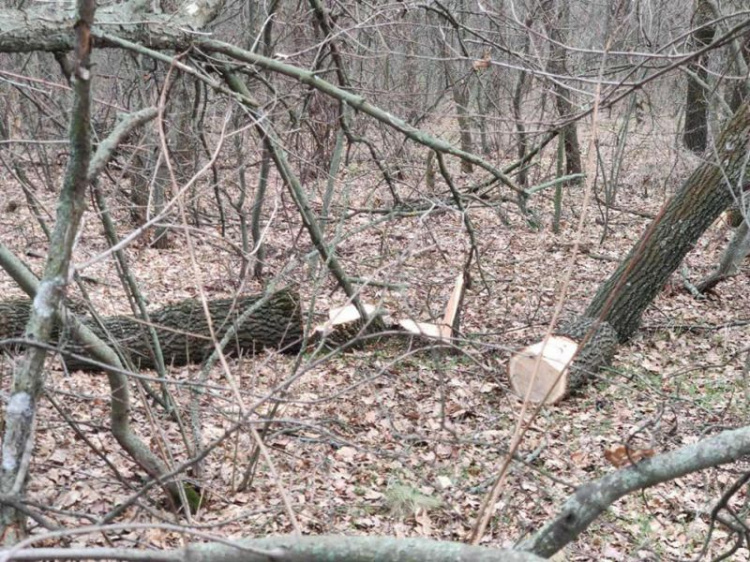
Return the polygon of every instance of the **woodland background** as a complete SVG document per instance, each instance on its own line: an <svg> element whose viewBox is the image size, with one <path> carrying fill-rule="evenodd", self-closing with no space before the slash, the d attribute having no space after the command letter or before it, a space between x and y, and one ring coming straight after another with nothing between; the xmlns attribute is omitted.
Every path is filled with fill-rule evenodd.
<svg viewBox="0 0 750 562"><path fill-rule="evenodd" d="M363 559L456 560L534 560L536 555L568 560L747 560L750 556L747 492L750 427L747 195L750 152L750 9L744 0L469 0L374 2L347 0L108 3L21 2L4 2L0 17L0 332L4 430L0 504L4 557L22 559L295 559ZM512 390L507 364L522 349L587 317L595 293L616 302L623 289L606 281L640 258L642 276L637 329L614 340L594 366L582 352L574 365L585 381L557 404L538 407ZM466 285L449 339L409 335L391 319L440 324L458 275ZM316 332L332 308L372 305L384 314ZM585 351L601 343L589 328L573 338ZM231 549L219 541L284 537L244 543L264 552ZM260 298L260 307L233 335L231 325ZM680 195L704 187L708 195L674 206ZM668 236L653 228L679 212ZM208 541L221 552L193 550L185 544ZM360 544L344 536L395 537ZM164 309L192 302L185 316ZM679 265L658 269L671 253Z"/></svg>

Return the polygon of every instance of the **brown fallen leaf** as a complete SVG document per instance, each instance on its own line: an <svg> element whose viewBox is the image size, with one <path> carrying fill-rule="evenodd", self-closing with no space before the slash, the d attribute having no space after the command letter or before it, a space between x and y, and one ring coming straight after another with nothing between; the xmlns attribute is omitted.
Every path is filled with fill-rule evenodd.
<svg viewBox="0 0 750 562"><path fill-rule="evenodd" d="M655 452L654 448L642 449L629 449L624 445L618 445L605 450L604 455L605 459L611 464L617 468L621 468L631 464L635 464L644 459L654 456Z"/></svg>

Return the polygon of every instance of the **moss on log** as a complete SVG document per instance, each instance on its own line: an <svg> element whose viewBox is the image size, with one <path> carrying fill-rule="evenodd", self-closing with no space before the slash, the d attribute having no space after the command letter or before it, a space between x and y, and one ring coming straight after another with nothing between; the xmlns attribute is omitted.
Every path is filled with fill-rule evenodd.
<svg viewBox="0 0 750 562"><path fill-rule="evenodd" d="M253 354L264 348L278 349L283 352L295 352L299 350L303 335L299 298L297 294L289 289L272 294L238 329L235 338L225 351L229 356L240 352ZM214 349L201 300L187 299L150 312L150 320L156 327L166 365L180 366L203 361ZM130 357L136 367L150 369L155 367L148 332L143 322L130 316L103 317L101 326L88 317L82 321L104 342L115 342L117 350ZM217 341L222 338L241 314L260 300L261 295L209 300L208 307ZM31 306L30 300L11 300L0 303L0 340L23 337ZM68 355L88 356L87 349L79 344L70 328L57 328L54 333L54 342L63 352L68 368L75 370L100 370L88 362Z"/></svg>

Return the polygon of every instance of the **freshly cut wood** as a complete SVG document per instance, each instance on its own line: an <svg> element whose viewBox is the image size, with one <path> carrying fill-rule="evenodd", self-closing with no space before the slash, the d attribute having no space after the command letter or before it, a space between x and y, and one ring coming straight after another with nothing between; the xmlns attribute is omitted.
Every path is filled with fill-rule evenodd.
<svg viewBox="0 0 750 562"><path fill-rule="evenodd" d="M462 305L465 292L465 275L462 271L456 278L453 291L446 307L442 321L438 324L417 322L409 319L401 320L397 324L404 330L415 335L447 341L460 331L460 312Z"/></svg>
<svg viewBox="0 0 750 562"><path fill-rule="evenodd" d="M363 331L368 333L376 331L381 331L385 328L382 309L369 304L361 303L371 323L366 326L357 309L353 304L330 309L328 313L329 319L324 323L316 326L311 337L312 341L316 341L325 337L328 343L336 346L345 344L361 335Z"/></svg>
<svg viewBox="0 0 750 562"><path fill-rule="evenodd" d="M571 339L563 336L551 336L548 340L536 343L526 348L511 358L509 366L510 383L513 390L518 396L534 403L539 403L543 402L553 404L561 400L567 395L569 386L568 379L569 366L578 349L578 344Z"/></svg>
<svg viewBox="0 0 750 562"><path fill-rule="evenodd" d="M509 376L512 390L523 400L529 391L529 400L536 403L544 402L551 404L559 402L581 387L603 366L610 363L615 353L618 341L617 332L607 323L588 317L581 317L563 327L549 339L546 347L542 342L531 345L511 358L509 365ZM537 358L541 359L536 377L533 376Z"/></svg>
<svg viewBox="0 0 750 562"><path fill-rule="evenodd" d="M465 272L458 274L455 281L454 288L446 308L441 327L441 331L444 338L448 339L459 332L460 328L460 312L463 302L465 291Z"/></svg>
<svg viewBox="0 0 750 562"><path fill-rule="evenodd" d="M557 335L567 336L580 344L568 374L568 392L582 386L613 359L618 344L625 342L633 336L638 328L643 314L702 235L727 208L750 193L750 170L747 147L750 140L750 103L744 102L714 144L717 152L701 163L667 202L613 273L600 287L582 316L573 321L570 328L560 331Z"/></svg>
<svg viewBox="0 0 750 562"><path fill-rule="evenodd" d="M329 318L328 325L333 326L340 325L359 320L360 319L360 315L353 303L347 306L334 308L329 311ZM366 314L371 317L377 313L377 309L375 306L368 304L363 304Z"/></svg>
<svg viewBox="0 0 750 562"><path fill-rule="evenodd" d="M284 290L273 294L238 328L236 336L226 350L226 354L255 353L264 348L272 348L287 352L298 352L302 339L302 326L299 296L292 290ZM187 299L167 306L150 313L151 322L155 325L166 364L178 366L202 361L214 350L201 300ZM142 322L130 316L103 317L101 326L89 318L83 321L104 342L115 342L115 347L123 353L129 355L136 367L154 369L155 363L152 355L148 331ZM209 300L208 307L217 340L221 339L237 318L247 309L257 303L261 295ZM32 302L25 300L14 300L0 303L0 339L22 337ZM75 334L64 328L62 332L58 329L53 333L54 343L64 351L84 357L88 356L87 348L77 343ZM66 364L70 370L100 370L86 361L65 355Z"/></svg>
<svg viewBox="0 0 750 562"><path fill-rule="evenodd" d="M444 326L439 326L435 324L428 323L416 322L410 319L399 320L398 324L402 329L412 334L437 339L443 339L445 333Z"/></svg>
<svg viewBox="0 0 750 562"><path fill-rule="evenodd" d="M369 318L379 320L377 324L367 327L367 333L375 332L390 327L397 327L411 334L426 338L447 341L459 330L459 315L465 291L465 277L463 273L457 276L453 290L441 322L437 324L419 322L409 319L400 320L393 326L390 317L386 316L384 311L372 305L362 303ZM340 345L360 336L365 328L363 321L357 309L352 303L346 306L333 308L328 313L329 319L315 328L312 337L314 341L324 337L333 344Z"/></svg>

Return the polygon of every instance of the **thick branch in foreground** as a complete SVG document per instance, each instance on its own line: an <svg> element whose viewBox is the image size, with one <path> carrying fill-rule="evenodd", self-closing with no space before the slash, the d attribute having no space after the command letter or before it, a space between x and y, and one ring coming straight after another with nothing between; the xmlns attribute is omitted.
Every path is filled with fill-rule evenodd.
<svg viewBox="0 0 750 562"><path fill-rule="evenodd" d="M135 37L155 31L164 42L177 42L184 46L191 36L190 29L199 29L214 19L219 13L224 4L224 0L195 0L179 3L176 12L167 14L156 14L151 11L151 3L136 0L102 6L97 9L95 25L99 28L115 30L129 37ZM0 51L21 53L38 51L57 52L73 50L75 38L72 29L75 22L73 11L58 3L31 3L21 10L7 8L0 11Z"/></svg>
<svg viewBox="0 0 750 562"><path fill-rule="evenodd" d="M25 561L40 560L99 560L104 559L117 560L161 562L273 562L371 562L376 560L406 562L536 562L544 560L531 553L504 549L493 549L452 542L436 541L424 539L380 537L314 536L280 536L237 541L235 546L228 544L210 543L190 545L186 549L170 551L144 551L110 548L83 548L79 549L47 548L20 550L11 554L9 560Z"/></svg>
<svg viewBox="0 0 750 562"><path fill-rule="evenodd" d="M553 365L548 359L549 350L533 346L524 350L511 360L509 373L514 390L521 396L551 397L548 402L560 400L585 382L591 375L611 361L617 344L628 340L637 330L643 313L702 235L724 211L750 189L750 108L746 102L726 126L716 144L716 153L696 169L664 207L608 280L602 284L583 316L556 334L575 341L576 349L566 352L566 360ZM545 365L545 376L534 375L538 356ZM573 356L573 362L569 374L567 368Z"/></svg>
<svg viewBox="0 0 750 562"><path fill-rule="evenodd" d="M264 348L279 349L288 352L298 352L302 338L302 324L298 295L289 289L272 294L237 330L234 340L227 348L227 354L242 352L252 354ZM166 364L178 366L202 361L213 351L214 345L210 338L205 314L200 301L191 298L160 308L149 315L156 329ZM154 368L155 364L151 349L147 326L132 316L114 316L102 318L102 327L88 319L83 322L102 341L112 341L132 358L134 364L142 368ZM243 296L236 299L218 299L207 302L218 339L225 334L242 312L257 302L263 296ZM0 339L21 337L32 304L26 300L0 302ZM88 347L64 332L62 350L80 356L91 356ZM66 363L71 370L100 370L83 360L68 356ZM53 341L60 342L59 330L53 336Z"/></svg>
<svg viewBox="0 0 750 562"><path fill-rule="evenodd" d="M614 502L627 494L695 472L733 462L750 453L750 426L739 429L725 431L715 436L673 451L647 459L627 468L613 472L600 479L581 486L566 502L556 517L548 523L528 541L522 544L520 548L546 558L551 556L571 542Z"/></svg>
<svg viewBox="0 0 750 562"><path fill-rule="evenodd" d="M70 117L69 136L71 149L58 202L55 227L50 238L48 255L42 279L30 310L25 332L28 337L43 343L49 341L57 319L55 314L64 294L68 278L73 246L86 204L87 174L91 157L90 128L91 105L90 30L94 18L95 4L94 0L77 0L75 11L75 50L73 100ZM25 490L34 439L35 420L39 398L44 388L43 370L47 351L39 347L28 348L19 367L14 374L6 410L0 469L0 493L22 496ZM26 534L25 515L9 504L0 505L0 535L4 544L15 543Z"/></svg>

